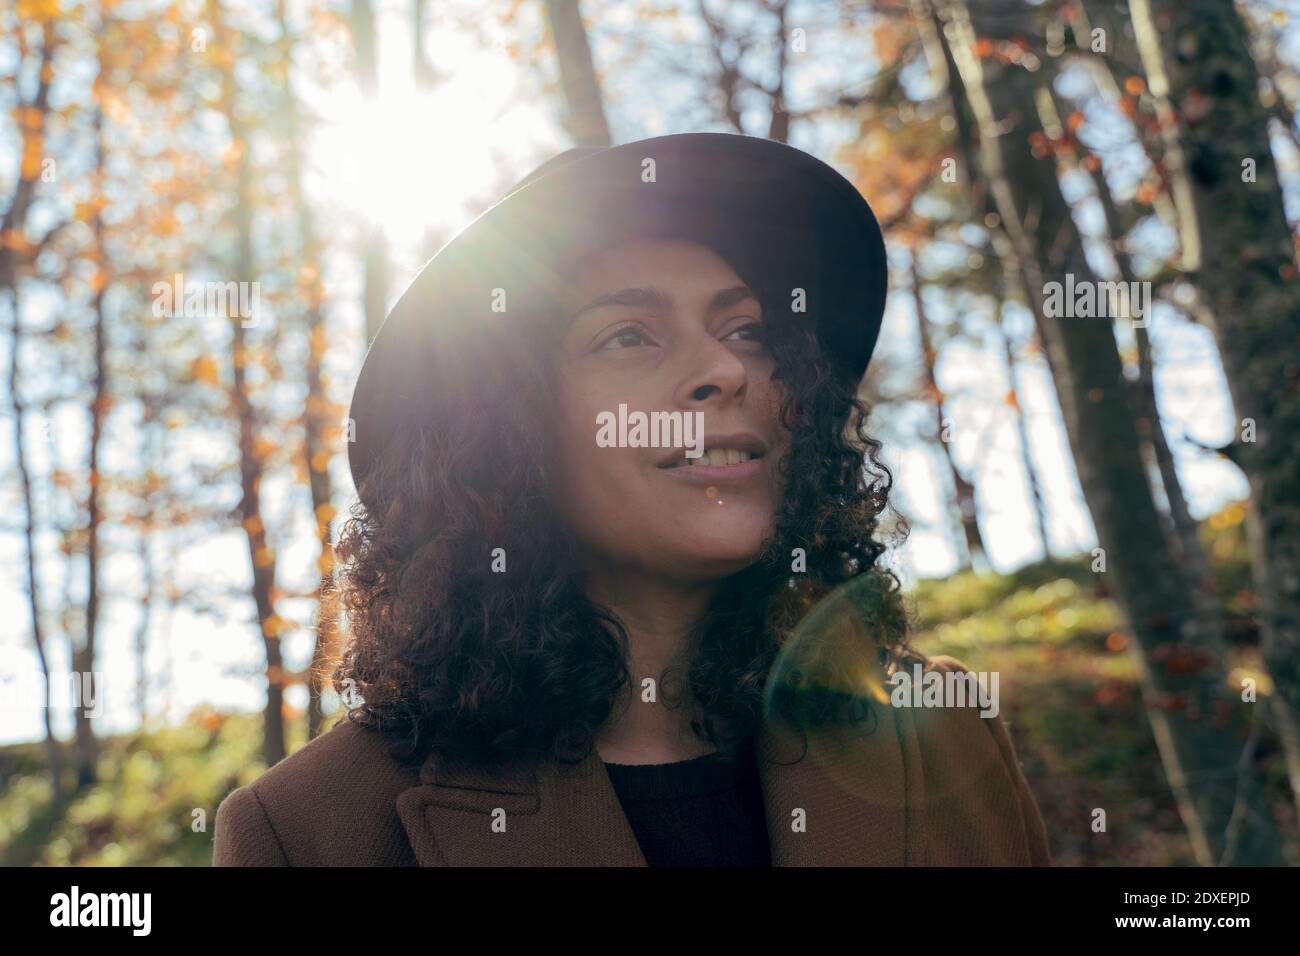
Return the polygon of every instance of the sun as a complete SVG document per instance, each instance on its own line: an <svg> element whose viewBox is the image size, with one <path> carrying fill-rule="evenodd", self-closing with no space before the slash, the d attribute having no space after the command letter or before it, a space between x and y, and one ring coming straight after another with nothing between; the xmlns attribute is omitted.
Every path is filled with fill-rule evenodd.
<svg viewBox="0 0 1300 956"><path fill-rule="evenodd" d="M380 225L389 243L418 245L429 231L451 234L474 217L502 184L522 176L538 146L553 137L550 120L537 105L515 101L515 79L509 72L483 63L464 62L448 73L432 90L421 91L412 84L393 89L391 84L370 100L354 89L335 91L322 106L320 123L309 155L327 204Z"/></svg>
<svg viewBox="0 0 1300 956"><path fill-rule="evenodd" d="M449 109L445 96L408 91L367 100L358 93L344 94L333 105L336 112L322 123L313 146L313 165L318 170L325 201L346 213L356 214L381 225L387 238L393 243L415 242L426 229L445 227L464 214L464 204L489 183L483 165L472 158L475 133L469 113L455 106Z"/></svg>

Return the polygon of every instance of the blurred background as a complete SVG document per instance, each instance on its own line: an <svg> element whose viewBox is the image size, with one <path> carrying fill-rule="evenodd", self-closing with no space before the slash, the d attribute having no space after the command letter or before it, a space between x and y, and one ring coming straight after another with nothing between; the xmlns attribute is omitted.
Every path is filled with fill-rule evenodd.
<svg viewBox="0 0 1300 956"><path fill-rule="evenodd" d="M893 269L885 332L863 387L895 478L893 566L907 587L916 647L1001 673L1002 708L1061 865L1297 863L1300 775L1300 305L1295 232L1300 213L1300 7L1272 0L844 0L2 0L0 29L0 864L208 865L218 801L337 720L341 706L326 677L348 630L331 589L332 543L354 497L346 460L346 404L369 338L423 261L531 169L560 150L694 130L738 131L788 142L831 162L862 189L884 226ZM1052 288L1124 281L1150 292L1148 308L1062 312ZM239 302L189 297L187 290L247 282Z"/></svg>

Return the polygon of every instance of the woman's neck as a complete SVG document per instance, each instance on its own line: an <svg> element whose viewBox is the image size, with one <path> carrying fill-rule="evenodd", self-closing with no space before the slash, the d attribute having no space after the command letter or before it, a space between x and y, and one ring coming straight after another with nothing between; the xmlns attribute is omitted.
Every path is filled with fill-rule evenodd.
<svg viewBox="0 0 1300 956"><path fill-rule="evenodd" d="M589 572L585 581L589 599L612 610L627 630L629 645L628 668L632 681L627 693L621 698L595 737L598 755L607 763L646 764L676 762L717 750L694 734L690 725L697 715L697 704L685 684L671 707L665 697L661 677L669 665L687 665L693 626L702 618L719 585L715 582L693 583L619 572L607 568Z"/></svg>

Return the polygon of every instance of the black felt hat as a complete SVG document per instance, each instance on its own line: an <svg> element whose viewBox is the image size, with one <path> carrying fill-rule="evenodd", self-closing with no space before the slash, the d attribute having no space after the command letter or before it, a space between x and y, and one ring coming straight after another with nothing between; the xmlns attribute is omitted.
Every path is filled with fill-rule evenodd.
<svg viewBox="0 0 1300 956"><path fill-rule="evenodd" d="M765 283L798 301L793 319L813 321L825 352L856 377L864 373L880 330L887 289L887 262L881 230L867 202L850 182L823 161L788 145L756 137L723 133L686 133L651 138L611 147L571 149L544 163L452 239L422 268L393 308L369 348L351 400L349 462L358 489L368 468L411 419L413 403L428 402L428 376L434 351L456 348L457 339L477 322L508 320L495 305L523 287L555 286L574 257L620 239L653 236L691 236L715 248L750 284Z"/></svg>

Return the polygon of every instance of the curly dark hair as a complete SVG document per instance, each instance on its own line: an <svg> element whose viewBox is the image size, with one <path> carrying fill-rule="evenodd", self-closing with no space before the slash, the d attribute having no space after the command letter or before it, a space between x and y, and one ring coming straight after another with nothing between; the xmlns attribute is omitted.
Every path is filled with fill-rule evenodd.
<svg viewBox="0 0 1300 956"><path fill-rule="evenodd" d="M557 385L551 351L556 325L555 300L539 295L531 316L447 333L428 359L427 403L414 402L402 434L370 467L339 541L343 600L352 634L334 675L335 689L351 685L364 699L347 717L384 733L399 761L420 761L432 751L447 761L487 767L526 757L578 762L590 755L595 735L630 684L626 631L613 612L588 600L577 576L579 545L548 504L548 477L554 473L551 415ZM879 563L885 547L877 538L893 479L866 431L867 408L857 394L857 376L821 347L808 317L782 310L777 277L761 278L732 255L724 254L763 303L765 341L786 390L780 421L792 431L775 531L749 567L725 580L691 636L689 662L663 675L662 692L671 703L684 681L704 713L694 731L730 758L757 729L766 707L799 722L842 719L842 695L800 693L798 667L780 689L768 685L778 654L806 612L831 591L851 580L865 644L861 649L887 670L920 657L907 646L905 614L896 576ZM503 547L509 573L492 573L492 553ZM796 547L806 554L806 570L791 571Z"/></svg>

